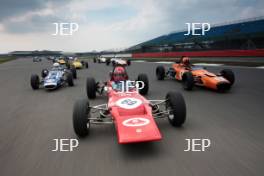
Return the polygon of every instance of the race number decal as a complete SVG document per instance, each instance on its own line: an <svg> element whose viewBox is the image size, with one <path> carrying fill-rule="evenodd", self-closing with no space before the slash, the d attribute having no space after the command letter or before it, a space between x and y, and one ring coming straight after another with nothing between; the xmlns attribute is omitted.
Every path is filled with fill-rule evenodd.
<svg viewBox="0 0 264 176"><path fill-rule="evenodd" d="M142 103L143 102L139 99L133 98L123 98L121 99L116 102L116 105L122 108L127 109L133 109L141 105Z"/></svg>
<svg viewBox="0 0 264 176"><path fill-rule="evenodd" d="M131 118L126 120L122 122L123 125L129 127L133 127L144 126L150 123L150 120L149 120L145 118L142 118L138 117L136 118Z"/></svg>

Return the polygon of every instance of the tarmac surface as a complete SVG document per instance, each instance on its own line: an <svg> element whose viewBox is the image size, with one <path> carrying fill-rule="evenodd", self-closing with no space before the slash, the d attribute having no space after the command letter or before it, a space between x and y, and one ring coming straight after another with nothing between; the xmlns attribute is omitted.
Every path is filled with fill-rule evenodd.
<svg viewBox="0 0 264 176"><path fill-rule="evenodd" d="M55 144L54 139L71 138L77 138L72 128L72 116L73 104L77 99L86 98L85 87L85 80L87 76L93 76L98 80L106 80L112 67L101 64L96 64L89 62L89 69L79 70L77 79L74 87L66 87L53 91L38 90L34 92L30 86L30 74L35 73L40 74L41 69L49 67L51 63L47 61L33 63L31 59L18 59L0 65L0 163L0 176L45 176L49 175L60 176L86 175L93 176L136 176L159 176L163 175L170 176L239 176L262 176L264 172L264 126L263 106L264 94L264 69L236 67L231 67L236 75L236 82L229 93L219 93L201 88L196 88L190 92L184 91L180 82L172 80L157 81L155 77L155 69L158 64L154 63L132 63L128 70L131 79L135 78L140 73L147 73L150 81L150 89L147 99L163 99L168 91L173 90L179 91L184 95L187 106L187 120L182 128L174 128L169 124L167 119L160 119L156 121L163 136L163 141L128 145L118 145L114 125L92 125L89 136L84 139L79 140L79 146L71 152L54 152ZM183 152L187 147L186 139L210 139L212 145L203 152ZM99 97L89 102L93 105L104 103L108 100L104 97ZM209 71L219 72L223 67L208 67Z"/></svg>

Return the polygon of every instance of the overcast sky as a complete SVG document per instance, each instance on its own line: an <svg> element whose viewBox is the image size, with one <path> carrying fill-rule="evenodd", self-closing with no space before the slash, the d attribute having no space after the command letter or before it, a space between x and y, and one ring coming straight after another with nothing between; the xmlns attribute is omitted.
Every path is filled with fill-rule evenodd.
<svg viewBox="0 0 264 176"><path fill-rule="evenodd" d="M214 24L264 15L264 0L221 0L217 1L211 0L95 0L0 0L0 53L4 53L16 50L57 50L70 52L75 51L81 52L86 51L125 48L173 31L186 28L185 22L207 22ZM52 23L59 23L57 22L74 23L79 23L79 30L71 36L56 36L50 35L55 32L55 25Z"/></svg>

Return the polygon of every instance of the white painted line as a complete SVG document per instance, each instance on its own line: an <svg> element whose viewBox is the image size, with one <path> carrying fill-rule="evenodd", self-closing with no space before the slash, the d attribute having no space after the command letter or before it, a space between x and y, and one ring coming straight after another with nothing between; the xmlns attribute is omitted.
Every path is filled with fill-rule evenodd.
<svg viewBox="0 0 264 176"><path fill-rule="evenodd" d="M156 62L154 63L165 64L171 64L175 62L165 61L159 61L161 62Z"/></svg>
<svg viewBox="0 0 264 176"><path fill-rule="evenodd" d="M203 66L223 66L223 64L219 64L205 63L196 63L192 65Z"/></svg>
<svg viewBox="0 0 264 176"><path fill-rule="evenodd" d="M142 62L146 62L142 60L134 60L131 62L140 62L138 63Z"/></svg>
<svg viewBox="0 0 264 176"><path fill-rule="evenodd" d="M255 68L261 69L264 69L264 66L259 66Z"/></svg>

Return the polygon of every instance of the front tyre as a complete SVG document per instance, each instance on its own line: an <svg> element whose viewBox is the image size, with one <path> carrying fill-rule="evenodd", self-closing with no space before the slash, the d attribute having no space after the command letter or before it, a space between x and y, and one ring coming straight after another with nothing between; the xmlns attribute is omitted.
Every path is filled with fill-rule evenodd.
<svg viewBox="0 0 264 176"><path fill-rule="evenodd" d="M39 81L39 76L35 74L33 75L31 75L31 86L33 90L35 90L39 89L40 79Z"/></svg>
<svg viewBox="0 0 264 176"><path fill-rule="evenodd" d="M225 69L221 71L220 74L226 79L230 82L231 86L234 84L235 80L235 76L232 70L228 69Z"/></svg>
<svg viewBox="0 0 264 176"><path fill-rule="evenodd" d="M148 93L149 87L149 83L148 78L146 74L139 74L137 80L138 81L142 81L144 83L144 87L141 89L139 89L139 93L142 95L146 95Z"/></svg>
<svg viewBox="0 0 264 176"><path fill-rule="evenodd" d="M72 73L68 73L67 76L67 82L70 87L74 86L73 78L73 74Z"/></svg>
<svg viewBox="0 0 264 176"><path fill-rule="evenodd" d="M166 96L166 109L169 113L168 119L171 125L177 127L181 126L186 120L186 106L185 101L182 95L178 92L168 92Z"/></svg>
<svg viewBox="0 0 264 176"><path fill-rule="evenodd" d="M88 135L90 126L89 115L90 117L89 103L87 99L83 99L81 100L77 100L75 104L74 103L73 116L73 127L75 132L77 136L82 137L84 137Z"/></svg>
<svg viewBox="0 0 264 176"><path fill-rule="evenodd" d="M96 83L94 78L88 77L86 81L86 87L87 97L90 99L95 99L96 97L96 92L97 88Z"/></svg>
<svg viewBox="0 0 264 176"><path fill-rule="evenodd" d="M164 80L165 74L165 68L162 66L158 66L156 69L156 76L158 80Z"/></svg>

